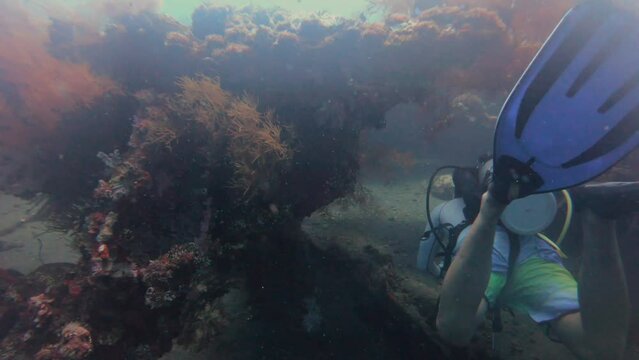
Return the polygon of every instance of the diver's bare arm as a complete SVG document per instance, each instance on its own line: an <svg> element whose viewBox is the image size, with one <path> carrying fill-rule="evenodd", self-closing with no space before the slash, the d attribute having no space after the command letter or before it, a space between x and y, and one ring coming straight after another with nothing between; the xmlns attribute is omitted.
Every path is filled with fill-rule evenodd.
<svg viewBox="0 0 639 360"><path fill-rule="evenodd" d="M458 253L455 257L444 279L437 319L437 327L441 336L452 344L462 346L467 344L474 334L477 324L476 315L488 283L491 271L491 256L496 228L499 218L505 207L487 193L483 195L480 211Z"/></svg>
<svg viewBox="0 0 639 360"><path fill-rule="evenodd" d="M596 359L618 359L622 357L626 343L629 321L629 300L625 277L618 248L614 221L601 219L588 210L584 215L583 229L584 235L584 248L579 287L579 296L585 343L590 345Z"/></svg>

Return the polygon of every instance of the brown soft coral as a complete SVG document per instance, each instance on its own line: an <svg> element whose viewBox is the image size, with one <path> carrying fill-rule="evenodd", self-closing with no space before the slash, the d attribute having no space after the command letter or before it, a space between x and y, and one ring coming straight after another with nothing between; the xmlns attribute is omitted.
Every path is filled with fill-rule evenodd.
<svg viewBox="0 0 639 360"><path fill-rule="evenodd" d="M185 115L189 118L204 126L211 131L216 131L219 127L219 123L224 117L224 111L230 99L229 94L224 91L221 87L218 79L212 79L201 75L195 78L185 77L180 78L177 83L181 91L174 99L170 105L174 112Z"/></svg>
<svg viewBox="0 0 639 360"><path fill-rule="evenodd" d="M172 145L177 141L178 135L177 130L169 123L167 114L160 107L149 107L146 111L148 116L141 118L137 118L134 124L134 131L131 137L131 144L138 148L144 148L148 146L158 146L172 151Z"/></svg>
<svg viewBox="0 0 639 360"><path fill-rule="evenodd" d="M233 101L228 111L230 124L227 130L231 140L229 150L235 169L236 176L233 182L233 187L241 190L244 195L249 194L258 185L266 185L265 181L271 178L274 170L279 163L290 158L292 154L290 148L283 143L281 137L281 128L275 123L273 114L269 112L263 115L257 111L257 105L250 97L246 96L244 98Z"/></svg>
<svg viewBox="0 0 639 360"><path fill-rule="evenodd" d="M276 122L272 113L268 112L264 114L258 111L257 102L246 95L240 99L234 98L222 89L218 80L202 76L196 78L183 78L179 80L178 84L182 90L177 96L172 106L177 113L191 115L191 119L202 125L212 133L214 140L222 141L221 134L228 140L228 151L235 170L235 177L231 182L232 187L239 189L245 195L249 194L259 182L264 182L273 175L274 170L280 162L290 158L292 154L290 148L282 142L282 129Z"/></svg>

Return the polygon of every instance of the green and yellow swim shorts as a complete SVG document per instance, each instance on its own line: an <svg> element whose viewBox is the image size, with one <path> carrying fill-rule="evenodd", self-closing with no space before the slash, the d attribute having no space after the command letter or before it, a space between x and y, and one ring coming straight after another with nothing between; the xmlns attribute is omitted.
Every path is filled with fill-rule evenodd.
<svg viewBox="0 0 639 360"><path fill-rule="evenodd" d="M558 318L566 314L575 312L579 310L579 305L577 287L577 282L568 270L564 268L561 264L533 256L516 265L506 288L506 273L492 271L485 294L489 307L493 308L497 297L503 292L501 301L503 306L518 312L527 313L536 323L544 323Z"/></svg>

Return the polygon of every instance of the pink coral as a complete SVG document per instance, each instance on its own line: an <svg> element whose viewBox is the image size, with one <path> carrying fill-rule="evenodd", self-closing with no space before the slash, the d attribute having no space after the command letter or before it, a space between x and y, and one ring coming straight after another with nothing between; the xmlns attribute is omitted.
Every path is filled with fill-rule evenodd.
<svg viewBox="0 0 639 360"><path fill-rule="evenodd" d="M99 243L104 243L109 241L113 236L113 228L116 222L118 217L117 213L113 212L109 212L106 216L103 223L100 228L100 230L96 238Z"/></svg>
<svg viewBox="0 0 639 360"><path fill-rule="evenodd" d="M35 356L35 360L60 360L64 359L71 360L80 360L86 358L93 350L93 345L90 331L80 324L76 322L70 322L61 330L61 341L54 345L48 345L42 348Z"/></svg>
<svg viewBox="0 0 639 360"><path fill-rule="evenodd" d="M99 233L101 225L104 223L106 217L104 213L100 212L95 212L90 214L87 218L87 231L89 235L95 236Z"/></svg>
<svg viewBox="0 0 639 360"><path fill-rule="evenodd" d="M100 179L98 185L94 191L94 197L97 198L111 198L111 197L113 193L113 186L108 182Z"/></svg>
<svg viewBox="0 0 639 360"><path fill-rule="evenodd" d="M194 269L195 263L200 260L195 246L192 244L187 244L174 246L168 253L155 260L150 261L148 265L140 271L142 275L142 279L147 288L145 296L145 303L152 308L161 308L169 305L179 296L184 279L184 274L190 274Z"/></svg>
<svg viewBox="0 0 639 360"><path fill-rule="evenodd" d="M30 298L28 304L28 311L33 320L36 328L42 327L50 318L53 314L53 309L51 305L54 301L54 299L49 297L43 293L38 295L37 295Z"/></svg>
<svg viewBox="0 0 639 360"><path fill-rule="evenodd" d="M93 346L90 332L84 327L78 323L73 322L66 325L62 330L63 344L60 348L60 352L64 357L66 359L83 359L92 351Z"/></svg>

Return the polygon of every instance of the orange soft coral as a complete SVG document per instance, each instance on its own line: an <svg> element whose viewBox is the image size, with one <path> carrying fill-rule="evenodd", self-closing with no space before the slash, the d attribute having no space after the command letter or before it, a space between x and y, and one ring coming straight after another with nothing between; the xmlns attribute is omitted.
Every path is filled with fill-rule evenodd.
<svg viewBox="0 0 639 360"><path fill-rule="evenodd" d="M115 85L107 79L94 75L88 65L66 62L54 57L47 51L48 39L44 26L37 26L31 16L15 2L2 1L0 5L0 61L0 99L4 94L4 100L0 100L0 120L3 130L0 134L0 142L14 146L19 145L29 146L34 138L44 136L57 125L63 113L81 106L87 106L95 99L108 91L115 89Z"/></svg>

